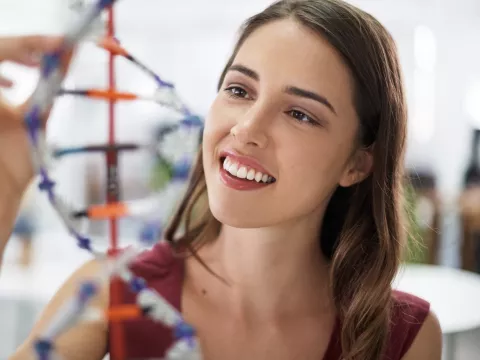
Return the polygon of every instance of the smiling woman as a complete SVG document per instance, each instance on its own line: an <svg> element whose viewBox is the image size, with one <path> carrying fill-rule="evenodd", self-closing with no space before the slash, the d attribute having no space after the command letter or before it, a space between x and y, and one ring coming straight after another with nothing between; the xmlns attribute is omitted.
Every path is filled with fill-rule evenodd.
<svg viewBox="0 0 480 360"><path fill-rule="evenodd" d="M201 151L193 168L188 189L162 241L135 261L131 269L174 305L196 330L204 359L349 360L440 360L441 332L435 316L430 312L428 303L414 296L392 290L391 284L399 265L405 240L401 200L406 117L405 97L395 44L386 29L368 14L340 0L281 0L246 21L237 44L220 77L218 92L206 119ZM100 359L107 349L108 324L80 324L59 340L57 347L67 359ZM163 357L175 334L146 320L125 323L126 344L130 358ZM69 296L77 279L92 272L92 266L88 265L76 273L48 307L34 331L44 326L64 298ZM106 290L94 303L101 308L109 302ZM127 289L124 295L126 304L135 300ZM26 345L14 359L26 359Z"/></svg>
<svg viewBox="0 0 480 360"><path fill-rule="evenodd" d="M259 344L248 334L250 349L241 351L245 358L255 358L262 348L271 358L334 359L440 359L441 333L435 317L423 300L391 290L391 282L400 261L405 237L401 214L401 185L406 122L405 96L394 42L384 27L369 15L341 1L313 1L279 1L246 22L234 51L221 76L218 93L206 122L201 156L194 170L190 187L167 235L172 244L190 247L214 271L231 283L232 290L220 289L193 261L187 260L187 284L196 289L210 288L207 304L215 304L227 319L236 314L237 332L253 325L245 319L256 314L262 324L269 324L289 339L281 353L273 353L275 341ZM197 315L194 306L188 312L193 322L205 335L204 350L215 359L222 349L229 355L234 351L208 341L211 327L223 324L211 320L208 326L202 326L205 316ZM285 315L294 313L311 320L285 320ZM197 201L205 197L209 200L202 213ZM179 224L193 224L186 232L179 233ZM269 174L263 184L263 173ZM192 219L192 208L198 216ZM341 344L340 351L332 343ZM331 329L338 319L340 325Z"/></svg>

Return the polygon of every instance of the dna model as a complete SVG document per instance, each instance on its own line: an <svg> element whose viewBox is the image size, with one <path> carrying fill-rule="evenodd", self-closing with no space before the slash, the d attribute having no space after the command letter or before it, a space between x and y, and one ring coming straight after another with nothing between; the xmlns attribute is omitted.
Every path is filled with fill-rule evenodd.
<svg viewBox="0 0 480 360"><path fill-rule="evenodd" d="M120 250L117 225L118 218L128 216L140 216L158 207L159 197L154 195L148 198L126 202L120 200L118 165L119 152L139 149L139 144L119 144L115 142L115 104L119 101L151 101L175 111L181 116L181 120L165 127L159 142L163 142L163 137L175 131L201 131L203 123L200 117L192 113L178 95L173 84L163 80L153 71L126 50L115 37L114 14L113 9L115 0L97 0L84 6L78 19L64 35L62 45L57 51L44 55L41 66L40 77L24 120L31 146L31 154L35 171L39 178L39 189L45 193L56 212L79 247L91 253L95 259L104 263L105 273L110 282L110 307L102 313L89 307L89 301L100 290L100 284L93 281L85 281L78 289L76 295L66 302L35 342L34 349L39 360L58 359L53 341L77 322L104 319L111 323L110 356L116 360L126 360L120 321L144 316L172 328L176 341L166 355L166 359L191 360L200 358L200 352L194 329L184 322L180 313L156 292L149 288L144 279L135 276L129 269L128 265L141 251L133 246ZM79 96L106 100L109 106L108 129L108 143L56 150L53 155L57 158L72 153L87 152L101 152L106 154L107 178L106 204L94 205L82 210L72 209L55 191L55 183L49 174L47 161L52 155L46 141L43 125L57 96ZM89 32L89 26L106 11L108 16L106 34L97 44L109 53L108 69L109 89L66 89L62 87L63 77L62 60ZM154 94L147 96L116 90L115 61L116 56L128 61L150 76L158 87ZM190 163L188 158L173 159L163 156L162 146L155 144L154 149L161 160L165 174L163 184L160 188L164 190L170 182L184 181L188 178ZM109 251L100 251L89 238L80 232L80 219L94 220L104 219L110 222ZM122 305L121 300L121 288L125 283L136 295L136 305ZM144 231L143 241L151 242L158 241L158 231Z"/></svg>

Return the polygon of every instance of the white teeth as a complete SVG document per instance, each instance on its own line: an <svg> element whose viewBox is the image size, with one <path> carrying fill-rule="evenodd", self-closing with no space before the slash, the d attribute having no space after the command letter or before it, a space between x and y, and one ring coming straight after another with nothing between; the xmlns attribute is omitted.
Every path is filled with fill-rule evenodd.
<svg viewBox="0 0 480 360"><path fill-rule="evenodd" d="M227 171L234 176L237 176L238 166L236 163L232 163L229 167Z"/></svg>
<svg viewBox="0 0 480 360"><path fill-rule="evenodd" d="M223 168L232 175L239 178L243 179L254 180L258 182L270 183L273 181L273 177L270 176L257 171L255 169L246 167L239 164L226 157L223 163Z"/></svg>
<svg viewBox="0 0 480 360"><path fill-rule="evenodd" d="M237 172L236 176L239 178L245 179L247 175L247 171L246 167L242 166Z"/></svg>

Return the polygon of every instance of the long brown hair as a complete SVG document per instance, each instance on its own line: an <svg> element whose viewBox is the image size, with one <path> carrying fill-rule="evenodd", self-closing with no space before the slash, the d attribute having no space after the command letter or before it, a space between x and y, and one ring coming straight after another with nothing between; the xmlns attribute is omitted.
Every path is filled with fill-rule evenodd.
<svg viewBox="0 0 480 360"><path fill-rule="evenodd" d="M349 67L355 80L355 104L360 123L360 137L363 146L372 148L374 163L371 175L360 183L348 188L338 187L330 201L326 211L319 239L323 253L331 260L331 284L337 310L342 324L341 337L344 360L379 360L384 352L389 333L391 302L391 282L399 265L405 239L402 223L402 203L403 156L406 130L406 106L401 73L395 44L387 30L372 16L351 5L339 0L282 0L274 3L260 13L248 19L243 26L239 39L219 81L219 88L223 81L225 74L245 40L258 28L272 21L288 18L293 19L319 34L335 48ZM216 237L221 225L212 215L208 207L205 179L200 150L186 194L165 234L167 240L194 250L197 246Z"/></svg>

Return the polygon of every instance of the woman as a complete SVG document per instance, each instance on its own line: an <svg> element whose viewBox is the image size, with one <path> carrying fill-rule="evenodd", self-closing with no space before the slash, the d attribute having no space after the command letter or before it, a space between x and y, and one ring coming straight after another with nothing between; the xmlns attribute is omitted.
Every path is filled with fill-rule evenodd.
<svg viewBox="0 0 480 360"><path fill-rule="evenodd" d="M287 0L275 3L246 22L237 45L221 76L218 93L206 120L202 149L194 168L189 188L166 234L166 240L141 256L133 266L134 271L174 304L197 330L205 359L340 359L357 360L404 359L440 360L441 355L441 331L437 320L426 302L411 295L392 291L390 284L399 265L404 238L401 219L401 185L406 122L406 104L396 50L390 35L373 17L346 3L335 0ZM108 324L79 324L60 338L56 345L65 359L101 359L107 350ZM163 327L143 321L125 323L126 345L132 358L161 356L171 343L171 335ZM96 264L87 264L73 275L48 306L29 338L11 359L27 359L35 336L67 297L71 296L77 281L96 272ZM107 307L109 291L105 290L94 302L94 306ZM194 254L184 258L173 255L181 249ZM12 123L18 119L14 115L2 118L2 123ZM125 290L125 302L133 302L133 295Z"/></svg>

